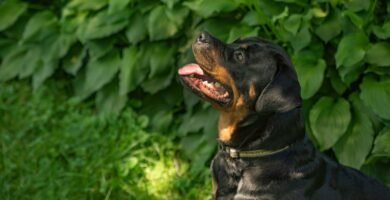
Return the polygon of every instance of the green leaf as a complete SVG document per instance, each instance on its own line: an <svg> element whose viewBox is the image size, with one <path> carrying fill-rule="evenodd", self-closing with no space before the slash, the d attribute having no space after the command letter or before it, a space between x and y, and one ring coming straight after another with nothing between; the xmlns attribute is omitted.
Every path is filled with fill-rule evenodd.
<svg viewBox="0 0 390 200"><path fill-rule="evenodd" d="M24 42L32 41L33 40L38 41L46 39L47 35L53 35L53 33L49 31L52 30L48 27L52 27L55 25L56 21L56 16L51 12L47 11L44 11L37 13L32 16L26 25L25 29L23 33L22 40Z"/></svg>
<svg viewBox="0 0 390 200"><path fill-rule="evenodd" d="M170 71L166 72L165 73L153 78L150 78L146 80L142 83L142 87L144 90L145 91L151 94L154 94L159 91L169 86L172 80L174 70L173 69L175 68L171 68Z"/></svg>
<svg viewBox="0 0 390 200"><path fill-rule="evenodd" d="M246 14L241 21L241 23L251 26L263 25L267 23L267 20L259 13L255 11L250 11L246 13Z"/></svg>
<svg viewBox="0 0 390 200"><path fill-rule="evenodd" d="M38 65L33 75L33 88L36 89L48 78L52 75L59 65L59 61L62 56L68 51L69 47L73 42L72 38L65 39L60 35L51 33L53 34L41 42L40 47L42 52L40 56L42 63L41 65Z"/></svg>
<svg viewBox="0 0 390 200"><path fill-rule="evenodd" d="M382 181L384 183L389 187L390 187L390 173L388 173L390 167L390 163L388 158L384 159L375 159L375 161L371 161L363 166L362 169L363 172L368 175Z"/></svg>
<svg viewBox="0 0 390 200"><path fill-rule="evenodd" d="M58 56L61 58L65 56L68 52L69 50L72 46L77 40L75 36L71 34L59 33L58 37L56 41L57 49L58 47L57 53L58 51Z"/></svg>
<svg viewBox="0 0 390 200"><path fill-rule="evenodd" d="M328 11L324 11L321 7L315 7L311 9L311 13L312 12L314 17L321 18L323 18L327 16L328 15Z"/></svg>
<svg viewBox="0 0 390 200"><path fill-rule="evenodd" d="M278 15L284 11L286 6L285 5L285 4L280 3L273 0L263 0L257 2L261 5L259 5L259 9L256 10L259 12L264 12L264 14L270 18L270 19L277 15Z"/></svg>
<svg viewBox="0 0 390 200"><path fill-rule="evenodd" d="M0 58L4 58L7 53L9 53L10 50L13 46L15 42L16 41L8 38L3 37L1 38L0 39Z"/></svg>
<svg viewBox="0 0 390 200"><path fill-rule="evenodd" d="M168 127L172 126L172 124L175 120L173 114L175 109L182 101L182 96L172 87L161 91L156 94L152 95L147 95L143 100L142 98L143 105L140 111L140 113L148 115L150 119L150 126L155 129L166 132ZM156 101L156 99L157 98L160 100ZM175 84L174 86L179 86Z"/></svg>
<svg viewBox="0 0 390 200"><path fill-rule="evenodd" d="M327 43L328 42L341 33L341 27L340 16L337 14L332 14L322 23L315 29L315 33L325 42Z"/></svg>
<svg viewBox="0 0 390 200"><path fill-rule="evenodd" d="M129 10L124 10L111 14L109 14L108 10L104 10L99 12L94 16L85 21L84 23L79 25L77 32L78 37L83 41L94 39L103 38L111 35L118 32L123 29L127 25L129 21L129 17L131 13Z"/></svg>
<svg viewBox="0 0 390 200"><path fill-rule="evenodd" d="M178 27L182 26L190 12L188 11L190 10L185 7L179 7L172 10L168 9L166 10L166 14L169 20L175 23L177 27Z"/></svg>
<svg viewBox="0 0 390 200"><path fill-rule="evenodd" d="M352 118L351 123L346 133L340 139L335 145L333 149L339 162L347 166L353 167L359 169L363 164L365 160L371 149L373 138L374 132L372 124L369 117L366 113L363 105L357 93L355 93L350 96L350 100L352 103Z"/></svg>
<svg viewBox="0 0 390 200"><path fill-rule="evenodd" d="M29 50L24 47L15 47L10 50L10 51L3 59L0 69L0 81L6 81L11 79L18 75L23 69L24 65L25 67L25 62L24 58L26 54Z"/></svg>
<svg viewBox="0 0 390 200"><path fill-rule="evenodd" d="M96 91L100 89L105 85L111 81L114 77L118 70L120 65L120 62L119 53L115 50L98 59L90 59L90 60L87 65L86 78L84 88L84 92L83 97L89 96L91 93Z"/></svg>
<svg viewBox="0 0 390 200"><path fill-rule="evenodd" d="M350 10L354 12L358 12L362 10L368 10L370 6L370 1L364 0L348 0L350 1L345 1L345 6Z"/></svg>
<svg viewBox="0 0 390 200"><path fill-rule="evenodd" d="M122 11L127 8L127 6L130 2L132 0L109 0L108 14L116 14L114 13Z"/></svg>
<svg viewBox="0 0 390 200"><path fill-rule="evenodd" d="M179 9L171 10L170 10L165 6L156 6L151 12L148 18L147 25L149 35L151 40L158 40L165 39L172 36L178 32L179 28L182 24L184 21L183 19L189 14L188 10L183 7Z"/></svg>
<svg viewBox="0 0 390 200"><path fill-rule="evenodd" d="M27 8L27 4L23 2L16 1L12 1L8 0L10 1L4 1L0 2L0 31L2 31L13 25L21 15L25 12Z"/></svg>
<svg viewBox="0 0 390 200"><path fill-rule="evenodd" d="M365 51L367 46L369 42L367 36L362 32L356 32L354 33L353 33L343 37L340 42L337 49L335 57L337 67L343 66L350 67L357 64L358 62L362 61L365 55L366 51Z"/></svg>
<svg viewBox="0 0 390 200"><path fill-rule="evenodd" d="M183 89L183 95L184 101L186 108L189 111L187 112L191 112L195 105L201 101L199 97L197 96L192 92L186 89Z"/></svg>
<svg viewBox="0 0 390 200"><path fill-rule="evenodd" d="M182 4L186 6L192 10L193 10L202 17L207 18L217 12L229 12L234 10L240 5L234 1L226 1L218 0L214 1L206 0L195 0L197 1L185 2Z"/></svg>
<svg viewBox="0 0 390 200"><path fill-rule="evenodd" d="M160 110L156 112L156 110L154 113L151 121L150 122L150 126L157 130L167 130L172 123L173 119L173 112L168 110L160 109Z"/></svg>
<svg viewBox="0 0 390 200"><path fill-rule="evenodd" d="M360 86L361 92L360 97L366 105L370 108L379 116L385 119L390 119L390 78L386 76L382 77L381 78L377 80L370 76L366 76L363 80L362 84Z"/></svg>
<svg viewBox="0 0 390 200"><path fill-rule="evenodd" d="M372 152L372 156L379 157L385 157L390 158L390 128L388 127L386 127L381 130L376 138L374 143L374 147Z"/></svg>
<svg viewBox="0 0 390 200"><path fill-rule="evenodd" d="M194 113L188 113L184 116L183 123L182 122L178 130L179 134L184 136L190 133L201 131L202 129L206 129L208 131L208 129L213 129L211 128L207 128L208 125L212 124L216 125L217 123L218 116L216 112L211 109L198 109L194 110ZM213 133L209 132L207 132L207 134L211 134Z"/></svg>
<svg viewBox="0 0 390 200"><path fill-rule="evenodd" d="M118 113L123 109L126 104L127 99L127 95L120 95L119 92L118 85L116 81L113 81L109 84L108 84L98 91L96 97L95 102L97 106L98 111L102 114L105 114Z"/></svg>
<svg viewBox="0 0 390 200"><path fill-rule="evenodd" d="M379 42L381 43L377 43L370 47L367 52L367 62L374 65L381 66L385 66L390 67L390 44L386 42Z"/></svg>
<svg viewBox="0 0 390 200"><path fill-rule="evenodd" d="M83 63L86 58L88 54L88 51L86 47L82 47L81 45L75 45L75 46L71 48L67 55L64 57L63 62L63 69L68 73L76 76L79 70L83 65Z"/></svg>
<svg viewBox="0 0 390 200"><path fill-rule="evenodd" d="M150 71L149 78L157 77L158 76L162 74L164 74L168 71L169 71L174 67L172 67L175 60L174 54L176 50L175 47L169 44L170 43L156 43L150 46L149 45L149 50L148 54L154 56L148 59L150 59Z"/></svg>
<svg viewBox="0 0 390 200"><path fill-rule="evenodd" d="M335 91L340 95L342 95L348 87L344 82L343 83L339 75L336 70L332 70L330 76L330 78L331 84Z"/></svg>
<svg viewBox="0 0 390 200"><path fill-rule="evenodd" d="M227 41L229 37L232 27L237 26L239 25L237 21L235 21L224 19L207 19L197 28L198 32L200 31L207 30L209 33L223 41Z"/></svg>
<svg viewBox="0 0 390 200"><path fill-rule="evenodd" d="M307 5L307 2L304 0L273 0L276 2L283 2L287 3L296 4L303 6Z"/></svg>
<svg viewBox="0 0 390 200"><path fill-rule="evenodd" d="M230 30L229 37L227 41L228 43L232 42L237 39L240 38L257 36L258 34L259 29L257 26L256 28L245 25L238 25L240 26L235 26Z"/></svg>
<svg viewBox="0 0 390 200"><path fill-rule="evenodd" d="M369 43L366 35L362 32L356 32L343 37L340 42L337 49L335 57L336 63L337 68L341 78L344 83L349 84L356 80L363 71L364 69L361 64L366 54L366 49Z"/></svg>
<svg viewBox="0 0 390 200"><path fill-rule="evenodd" d="M343 12L343 15L348 17L355 26L360 30L363 28L364 24L364 20L358 15L353 12L347 10Z"/></svg>
<svg viewBox="0 0 390 200"><path fill-rule="evenodd" d="M141 15L143 14L137 13L133 15L133 16L130 20L129 24L131 24L126 30L126 36L129 41L129 42L134 44L139 42L146 38L147 34L147 29L145 25L146 22L145 17L146 16Z"/></svg>
<svg viewBox="0 0 390 200"><path fill-rule="evenodd" d="M294 14L292 14L285 20L283 24L284 24L285 29L294 35L296 35L300 27L302 19L302 15Z"/></svg>
<svg viewBox="0 0 390 200"><path fill-rule="evenodd" d="M390 128L388 127L384 127L378 134L375 140L373 149L369 158L366 162L362 169L363 171L371 176L375 177L380 180L381 180L389 186L390 184L390 175L388 172L388 170L390 166L390 132Z"/></svg>
<svg viewBox="0 0 390 200"><path fill-rule="evenodd" d="M310 112L309 119L313 134L318 142L320 151L328 149L334 145L345 133L351 120L350 106L348 102L342 98L334 99L330 97L321 97L313 107Z"/></svg>
<svg viewBox="0 0 390 200"><path fill-rule="evenodd" d="M390 13L390 4L387 4L387 10L386 8L387 13Z"/></svg>
<svg viewBox="0 0 390 200"><path fill-rule="evenodd" d="M308 51L303 51L299 53L293 57L293 61L295 68L297 72L299 81L302 88L301 95L303 99L307 99L311 97L318 91L322 84L324 76L324 72L326 68L326 64L324 60L319 58L311 51L307 50Z"/></svg>
<svg viewBox="0 0 390 200"><path fill-rule="evenodd" d="M279 13L278 15L274 15L271 19L272 24L275 24L275 22L284 20L284 19L288 17L289 13L289 10L287 6L285 7L284 8L283 12Z"/></svg>
<svg viewBox="0 0 390 200"><path fill-rule="evenodd" d="M49 58L51 59L47 59L43 60L43 64L42 65L38 65L33 75L33 89L36 90L43 84L43 82L53 74L55 70L58 66L59 60L54 57Z"/></svg>
<svg viewBox="0 0 390 200"><path fill-rule="evenodd" d="M204 169L204 166L207 165L208 160L210 160L212 155L215 151L215 147L217 146L216 141L218 140L211 140L206 137L206 135L213 135L211 134L205 134L201 135L197 134L196 135L192 135L184 137L180 142L181 146L185 147L187 147L183 149L183 152L186 156L191 158L191 159L194 163L195 164L191 166L191 172L196 174L200 174Z"/></svg>
<svg viewBox="0 0 390 200"><path fill-rule="evenodd" d="M139 57L138 51L140 50L133 46L131 47L125 48L123 51L123 57L121 62L119 79L120 81L119 85L120 91L120 95L124 95L133 90L145 79L148 72L149 72L149 68L144 68L149 66L145 65L141 65L141 64L137 62Z"/></svg>
<svg viewBox="0 0 390 200"><path fill-rule="evenodd" d="M21 70L18 77L22 79L31 76L38 67L43 65L41 57L42 57L42 47L38 45L33 45L35 46L30 46L28 51L23 59L23 60L25 63L23 66L23 70Z"/></svg>
<svg viewBox="0 0 390 200"><path fill-rule="evenodd" d="M372 72L379 75L390 75L390 68L388 67L384 67L372 66L368 66L369 67L365 70L365 74L366 73Z"/></svg>
<svg viewBox="0 0 390 200"><path fill-rule="evenodd" d="M41 62L41 64L37 66L33 74L33 86L34 90L38 89L46 79L50 77L58 66L60 57L59 54L59 46L57 42L59 37L55 35L45 40L40 44L41 52L42 52L40 56Z"/></svg>
<svg viewBox="0 0 390 200"><path fill-rule="evenodd" d="M112 39L105 39L101 40L95 40L89 41L84 45L87 47L89 54L92 59L97 59L105 55L113 50L114 48Z"/></svg>
<svg viewBox="0 0 390 200"><path fill-rule="evenodd" d="M376 26L373 27L373 32L377 37L381 39L385 39L390 38L390 21L386 21L382 27Z"/></svg>
<svg viewBox="0 0 390 200"><path fill-rule="evenodd" d="M176 49L167 43L158 42L160 43L154 43L146 47L144 52L142 56L148 60L150 68L150 72L147 79L142 84L143 89L147 92L153 94L160 90L165 88L169 85L172 80L174 67L173 66L175 60L174 55ZM151 57L148 55L154 55Z"/></svg>
<svg viewBox="0 0 390 200"><path fill-rule="evenodd" d="M361 65L360 63L353 66L347 67L345 66L341 66L338 70L339 76L340 74L341 79L346 85L350 86L350 84L357 80L364 70L363 62Z"/></svg>
<svg viewBox="0 0 390 200"><path fill-rule="evenodd" d="M80 11L89 10L98 10L102 8L107 5L107 1L109 0L87 0L89 1L81 0L72 0L67 6L68 9L75 9Z"/></svg>
<svg viewBox="0 0 390 200"><path fill-rule="evenodd" d="M303 25L300 31L293 37L289 40L294 49L295 52L297 52L309 45L311 40L311 35L309 31L309 25L307 24L305 25Z"/></svg>
<svg viewBox="0 0 390 200"><path fill-rule="evenodd" d="M180 0L160 0L163 2L168 6L168 8L172 9L176 3L180 2Z"/></svg>

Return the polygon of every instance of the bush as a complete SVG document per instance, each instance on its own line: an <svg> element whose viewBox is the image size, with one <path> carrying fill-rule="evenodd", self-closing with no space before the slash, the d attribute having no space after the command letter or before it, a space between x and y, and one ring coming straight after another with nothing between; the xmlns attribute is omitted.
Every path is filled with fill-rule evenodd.
<svg viewBox="0 0 390 200"><path fill-rule="evenodd" d="M390 104L390 42L390 3L385 0L317 0L313 1L299 0L243 0L221 1L193 0L147 0L71 0L53 1L39 0L26 2L13 0L6 0L0 3L0 58L2 63L0 69L0 80L5 81L17 78L31 80L34 89L38 89L47 78L67 79L74 89L74 95L91 102L93 98L100 113L120 112L126 105L147 116L148 125L161 133L172 132L187 147L182 149L194 159L195 170L203 167L215 149L216 114L210 107L182 89L176 80L175 72L178 66L192 60L190 45L196 33L205 29L225 41L230 42L241 36L260 36L272 39L281 45L288 51L297 70L302 88L307 131L319 149L335 156L342 163L364 171L390 184L390 173L386 172L389 166Z"/></svg>

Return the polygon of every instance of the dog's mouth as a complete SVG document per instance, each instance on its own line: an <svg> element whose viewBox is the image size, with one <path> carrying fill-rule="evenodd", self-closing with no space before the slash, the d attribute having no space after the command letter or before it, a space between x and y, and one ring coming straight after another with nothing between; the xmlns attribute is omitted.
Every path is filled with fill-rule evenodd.
<svg viewBox="0 0 390 200"><path fill-rule="evenodd" d="M197 94L210 100L220 104L224 105L228 104L231 100L231 96L228 87L215 79L211 76L206 73L198 64L192 63L182 66L178 71L178 72L182 79L185 85L187 86Z"/></svg>

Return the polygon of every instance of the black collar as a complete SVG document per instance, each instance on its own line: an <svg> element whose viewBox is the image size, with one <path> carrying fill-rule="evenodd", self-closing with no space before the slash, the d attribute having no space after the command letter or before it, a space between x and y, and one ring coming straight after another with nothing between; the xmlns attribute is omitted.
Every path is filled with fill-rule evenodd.
<svg viewBox="0 0 390 200"><path fill-rule="evenodd" d="M248 158L263 157L273 155L287 150L291 147L290 146L286 146L280 149L274 150L266 150L262 149L252 150L245 150L247 151L232 148L225 145L220 142L219 145L219 147L220 151L224 151L224 152L228 153L231 158Z"/></svg>

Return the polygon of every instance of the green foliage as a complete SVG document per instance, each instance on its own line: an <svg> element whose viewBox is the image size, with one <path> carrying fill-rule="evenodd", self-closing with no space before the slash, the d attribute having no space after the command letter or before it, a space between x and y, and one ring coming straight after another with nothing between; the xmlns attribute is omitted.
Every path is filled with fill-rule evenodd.
<svg viewBox="0 0 390 200"><path fill-rule="evenodd" d="M2 31L12 25L18 18L22 13L24 13L27 8L27 5L24 3L16 1L5 1L7 2L2 2L2 4L0 6L0 31Z"/></svg>
<svg viewBox="0 0 390 200"><path fill-rule="evenodd" d="M342 163L357 168L361 168L371 175L378 177L390 184L389 173L385 170L389 159L387 154L376 155L384 149L390 149L390 144L382 141L390 125L390 59L390 3L385 0L368 1L364 0L277 0L235 0L231 1L181 0L95 0L91 1L69 0L48 2L38 1L31 2L14 0L5 0L0 3L0 61L0 81L7 81L15 78L32 80L33 87L37 90L47 78L69 79L76 97L89 101L94 98L98 110L103 113L117 112L127 106L145 115L144 120L148 122L148 127L163 133L170 132L184 146L183 151L188 155L201 151L191 159L196 166L192 170L201 170L214 150L216 113L195 97L182 89L175 76L176 69L183 64L192 61L190 43L199 31L206 30L225 41L232 41L241 36L261 36L273 40L283 46L289 53L297 70L304 100L307 130L315 143L321 150L331 150Z"/></svg>
<svg viewBox="0 0 390 200"><path fill-rule="evenodd" d="M309 120L313 131L313 134L318 142L320 150L324 150L329 148L333 146L337 141L345 132L347 129L351 119L350 108L349 103L345 100L341 98L337 99L330 98L325 96L320 98L310 111L310 116Z"/></svg>
<svg viewBox="0 0 390 200"><path fill-rule="evenodd" d="M339 161L343 164L357 168L360 168L363 164L367 155L368 155L371 149L372 144L374 135L374 131L372 123L369 118L364 109L365 109L363 103L359 98L356 93L355 93L350 96L350 101L352 104L351 112L352 118L349 126L347 131L338 141L334 146L334 150Z"/></svg>
<svg viewBox="0 0 390 200"><path fill-rule="evenodd" d="M210 182L207 168L198 173L190 172L189 163L179 155L177 146L173 144L169 137L160 134L147 132L144 129L147 124L143 121L144 116L137 114L128 107L120 114L98 115L95 111L93 104L87 103L80 104L78 98L68 98L66 87L62 82L52 82L40 88L32 95L32 89L25 83L2 84L0 88L0 146L1 153L0 160L0 192L2 199L117 199L154 200L209 199Z"/></svg>

